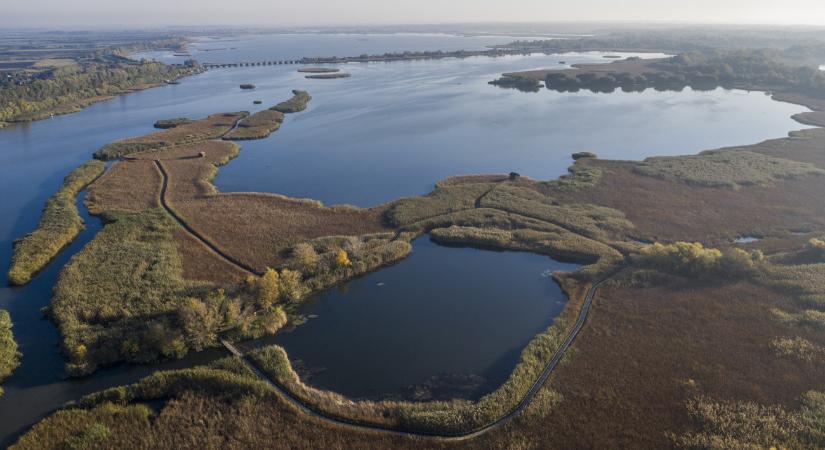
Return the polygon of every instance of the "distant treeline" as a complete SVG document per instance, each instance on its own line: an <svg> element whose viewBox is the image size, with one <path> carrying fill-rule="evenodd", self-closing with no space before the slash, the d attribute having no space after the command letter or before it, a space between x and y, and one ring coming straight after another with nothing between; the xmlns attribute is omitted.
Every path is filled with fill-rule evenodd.
<svg viewBox="0 0 825 450"><path fill-rule="evenodd" d="M751 28L739 29L737 28L700 28L632 30L607 32L579 38L522 41L517 41L495 47L535 52L556 53L584 51L637 51L679 53L698 51L707 52L722 49L755 49L759 48L781 50L788 63L802 65L820 64L825 56L825 36L819 30Z"/></svg>
<svg viewBox="0 0 825 450"><path fill-rule="evenodd" d="M777 50L733 50L729 51L695 52L684 53L668 59L644 64L644 70L638 74L616 71L592 70L583 69L579 72L561 71L548 73L545 80L546 88L561 91L573 91L588 89L597 92L611 92L617 89L628 91L639 91L651 87L664 90L679 90L688 86L698 89L712 89L718 87L759 89L788 92L797 92L825 98L825 73L815 68L804 66L789 66L781 61Z"/></svg>
<svg viewBox="0 0 825 450"><path fill-rule="evenodd" d="M197 65L193 63L183 66L149 62L131 63L117 62L115 63L91 63L80 66L57 68L23 83L0 81L0 122L30 121L56 114L69 112L104 97L123 93L172 80L198 71Z"/></svg>

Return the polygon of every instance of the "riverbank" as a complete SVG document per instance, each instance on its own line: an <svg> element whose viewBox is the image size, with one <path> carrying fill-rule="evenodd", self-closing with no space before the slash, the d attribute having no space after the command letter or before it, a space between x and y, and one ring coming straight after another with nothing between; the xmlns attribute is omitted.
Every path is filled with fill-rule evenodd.
<svg viewBox="0 0 825 450"><path fill-rule="evenodd" d="M547 401L509 430L473 442L490 446L526 439L536 442L559 442L560 448L587 440L595 445L646 443L653 447L669 445L665 432L684 433L701 431L701 423L695 424L683 402L703 393L745 401L767 394L768 399L792 411L806 389L816 388L811 381L819 366L776 354L770 344L783 336L796 336L819 345L822 336L817 332L794 328L775 320L769 310L775 297L795 317L816 309L816 292L808 292L804 300L785 287L777 291L743 279L727 280L678 276L674 279L641 269L631 278L605 292L595 302L596 311L585 335L595 334L587 344L577 344L574 356L557 376L563 377L568 369L567 383L550 380L562 396L548 395ZM710 243L729 234L745 235L767 218L766 235L772 237L770 253L778 256L799 248L822 228L822 204L813 193L822 191L821 178L813 170L784 177L785 170L770 172L767 180L761 176L763 159L733 154L729 157L743 169L744 178L711 186L694 183L689 169L663 173L657 161L641 163L608 161L586 158L575 165L574 174L588 174L586 178L570 177L567 183L512 181L507 177L466 180L486 183L454 183L463 190L432 195L398 211L428 211L427 215L411 214L411 224L434 218L451 227L458 220L512 233L527 221L549 233L560 231L540 222L559 220L591 240L605 239L626 253L636 253L643 245L623 238L645 241L695 239ZM823 167L815 150L823 145L821 130L809 130L764 146L733 149ZM189 392L168 405L167 413L208 407L212 417L228 412L240 414L234 402ZM318 424L323 433L305 439L335 439L343 445L360 446L387 442L381 437L355 432L339 438L340 429ZM242 415L280 418L293 413L274 399L257 409L246 409ZM697 158L714 180L727 180L730 176L711 154ZM728 354L760 355L743 375ZM118 419L99 406L93 414L80 410L77 415L108 423ZM489 213L474 206L487 203L529 213L526 220L519 212ZM171 419L145 431L160 438L165 427L186 425ZM497 192L490 198L482 197L485 191L473 191L472 184L493 184ZM68 437L82 434L92 423L79 421L77 426L62 433ZM794 382L785 389L770 380L795 372ZM313 420L289 415L295 434ZM648 376L639 376L639 367L656 369L657 383L651 384ZM684 362L665 359L687 347L691 356ZM750 338L750 323L759 323L764 331L755 339ZM621 421L614 417L618 409L633 412ZM481 243L496 242L501 233L495 232ZM220 424L209 428L213 436L224 431ZM589 217L590 205L606 208ZM608 432L597 436L591 430L608 426ZM422 445L406 441L392 441L393 445ZM745 376L747 381L727 384L719 380L738 380ZM634 227L620 224L622 214ZM772 376L758 375L766 366ZM685 222L685 211L697 216ZM257 395L245 386L241 392ZM264 428L252 428L266 436ZM796 237L802 229L809 235ZM680 167L695 167L691 161ZM693 295L698 286L702 295Z"/></svg>
<svg viewBox="0 0 825 450"><path fill-rule="evenodd" d="M194 65L185 66L181 65L170 66L154 62L124 62L96 63L85 63L78 68L58 68L42 78L37 78L16 84L5 84L0 91L0 122L16 123L36 121L59 115L77 112L95 103L107 101L119 95L161 86L184 77L200 73L202 69ZM104 83L105 88L101 89L99 83Z"/></svg>

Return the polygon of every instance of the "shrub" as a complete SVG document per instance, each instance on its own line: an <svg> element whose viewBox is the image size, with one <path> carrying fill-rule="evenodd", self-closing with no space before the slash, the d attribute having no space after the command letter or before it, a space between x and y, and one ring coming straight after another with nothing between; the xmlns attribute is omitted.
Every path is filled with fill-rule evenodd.
<svg viewBox="0 0 825 450"><path fill-rule="evenodd" d="M780 356L798 359L807 363L815 363L825 361L825 348L818 346L811 342L800 337L793 338L778 338L771 341L770 345L774 352Z"/></svg>
<svg viewBox="0 0 825 450"><path fill-rule="evenodd" d="M351 266L352 264L349 258L348 252L340 248L336 254L336 263L337 267L342 268L346 268Z"/></svg>
<svg viewBox="0 0 825 450"><path fill-rule="evenodd" d="M796 411L789 411L781 406L768 406L755 403L730 401L716 402L707 397L699 397L688 402L688 413L700 428L700 432L689 432L681 436L675 436L674 441L678 446L690 448L718 448L741 449L771 448L796 449L825 447L825 393L817 391L809 391L803 396L801 408Z"/></svg>
<svg viewBox="0 0 825 450"><path fill-rule="evenodd" d="M268 268L258 281L258 300L261 307L265 309L271 308L278 299L281 292L281 283L279 274L274 269Z"/></svg>
<svg viewBox="0 0 825 450"><path fill-rule="evenodd" d="M763 255L760 251L749 252L736 248L725 252L712 248L706 248L700 243L677 242L673 244L655 243L642 248L639 262L646 267L667 273L689 277L720 276L731 278L749 276L755 274L755 264L762 261Z"/></svg>
<svg viewBox="0 0 825 450"><path fill-rule="evenodd" d="M283 269L280 274L280 283L279 288L281 293L284 298L293 301L298 301L305 295L305 289L302 283L302 275L300 272L288 269Z"/></svg>
<svg viewBox="0 0 825 450"><path fill-rule="evenodd" d="M300 269L306 272L310 272L315 270L320 262L320 258L314 247L307 243L302 243L295 246L292 251L292 255Z"/></svg>

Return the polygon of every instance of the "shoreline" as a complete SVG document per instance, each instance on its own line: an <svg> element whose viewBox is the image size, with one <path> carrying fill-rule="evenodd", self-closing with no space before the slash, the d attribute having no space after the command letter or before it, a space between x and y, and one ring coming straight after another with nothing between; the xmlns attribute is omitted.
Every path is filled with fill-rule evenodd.
<svg viewBox="0 0 825 450"><path fill-rule="evenodd" d="M806 107L813 112L817 112L825 110L825 105L816 99L807 98L791 93L780 93L782 92L773 94L772 98L777 101L784 101L801 105ZM778 141L789 139L793 139L793 135L794 131L790 131L791 136L775 139ZM607 164L619 162L620 161L604 160L598 160ZM760 144L741 146L746 148L751 147L755 147ZM797 117L793 117L797 122L808 125L800 121ZM815 125L816 128L821 128L821 125ZM734 151L729 149L728 150L722 149L722 151ZM754 91L758 89L750 89Z"/></svg>

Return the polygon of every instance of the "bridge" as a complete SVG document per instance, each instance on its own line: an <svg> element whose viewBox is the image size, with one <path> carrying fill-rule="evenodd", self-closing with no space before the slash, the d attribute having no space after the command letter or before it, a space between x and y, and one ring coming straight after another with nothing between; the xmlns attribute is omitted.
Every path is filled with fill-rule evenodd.
<svg viewBox="0 0 825 450"><path fill-rule="evenodd" d="M201 64L201 67L207 70L211 69L226 68L248 67L261 66L269 66L293 64L303 64L305 60L274 60L272 61L262 61L244 62L222 63L214 63L206 62Z"/></svg>

